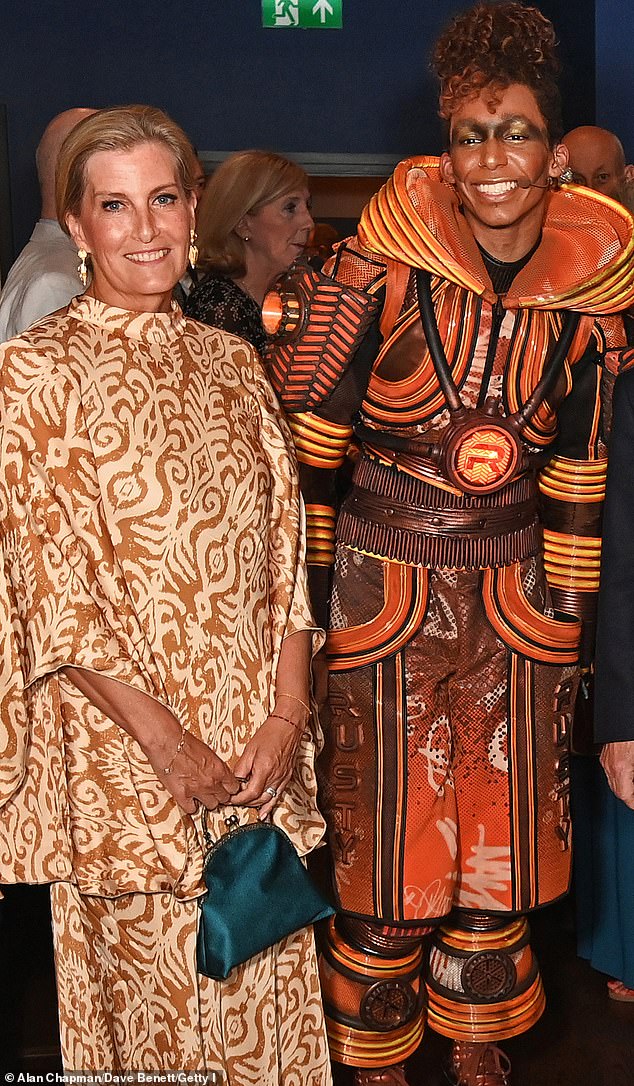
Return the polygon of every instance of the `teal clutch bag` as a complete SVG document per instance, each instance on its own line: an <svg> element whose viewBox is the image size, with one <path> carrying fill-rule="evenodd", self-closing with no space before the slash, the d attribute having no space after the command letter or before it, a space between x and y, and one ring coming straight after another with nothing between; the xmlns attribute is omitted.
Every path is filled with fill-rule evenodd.
<svg viewBox="0 0 634 1086"><path fill-rule="evenodd" d="M199 972L214 979L225 979L233 968L273 945L292 933L333 914L335 910L317 889L288 836L272 823L257 822L239 826L235 815L226 820L231 830L211 845L206 855L203 874L208 893L201 899L197 944L197 967Z"/></svg>

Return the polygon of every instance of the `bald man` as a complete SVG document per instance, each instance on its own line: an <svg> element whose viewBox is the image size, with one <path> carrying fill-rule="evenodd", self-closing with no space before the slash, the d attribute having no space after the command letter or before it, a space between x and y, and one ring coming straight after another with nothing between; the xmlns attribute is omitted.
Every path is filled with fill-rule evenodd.
<svg viewBox="0 0 634 1086"><path fill-rule="evenodd" d="M626 186L634 180L634 166L627 165L622 144L614 133L596 126L581 126L570 131L563 139L569 153L569 165L573 172L575 182L625 203Z"/></svg>
<svg viewBox="0 0 634 1086"><path fill-rule="evenodd" d="M17 335L46 315L68 304L72 298L83 290L78 274L78 261L75 246L57 222L55 203L55 171L58 155L64 139L79 121L96 111L88 108L75 108L63 112L52 119L45 130L36 151L36 164L41 194L41 216L29 241L12 266L0 295L0 343Z"/></svg>

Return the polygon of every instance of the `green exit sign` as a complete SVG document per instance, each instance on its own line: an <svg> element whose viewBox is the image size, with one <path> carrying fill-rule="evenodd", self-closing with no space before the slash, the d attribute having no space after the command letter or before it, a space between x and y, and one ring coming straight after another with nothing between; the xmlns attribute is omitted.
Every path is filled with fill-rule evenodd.
<svg viewBox="0 0 634 1086"><path fill-rule="evenodd" d="M270 28L321 28L325 29L342 27L342 12L343 0L262 0L262 26Z"/></svg>

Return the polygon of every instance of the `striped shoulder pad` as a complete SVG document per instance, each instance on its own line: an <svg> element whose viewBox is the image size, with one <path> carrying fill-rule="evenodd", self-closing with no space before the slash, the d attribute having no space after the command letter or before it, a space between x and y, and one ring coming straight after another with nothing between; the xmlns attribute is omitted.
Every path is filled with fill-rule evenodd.
<svg viewBox="0 0 634 1086"><path fill-rule="evenodd" d="M379 301L362 291L339 283L308 267L298 267L290 272L266 297L263 306L263 321L270 340L264 356L269 375L281 402L288 412L312 411L331 394L346 370L379 308Z"/></svg>

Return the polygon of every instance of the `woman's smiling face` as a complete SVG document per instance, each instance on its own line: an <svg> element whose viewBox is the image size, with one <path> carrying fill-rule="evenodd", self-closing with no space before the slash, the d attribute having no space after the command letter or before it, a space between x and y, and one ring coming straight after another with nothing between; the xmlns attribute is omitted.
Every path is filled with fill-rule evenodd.
<svg viewBox="0 0 634 1086"><path fill-rule="evenodd" d="M191 230L194 223L194 198L184 192L174 156L167 146L157 141L147 141L127 150L97 151L89 158L86 167L86 184L79 215L68 215L67 222L73 241L91 255L93 273L89 294L110 305L134 311L168 311L171 303L171 292L186 268Z"/></svg>

